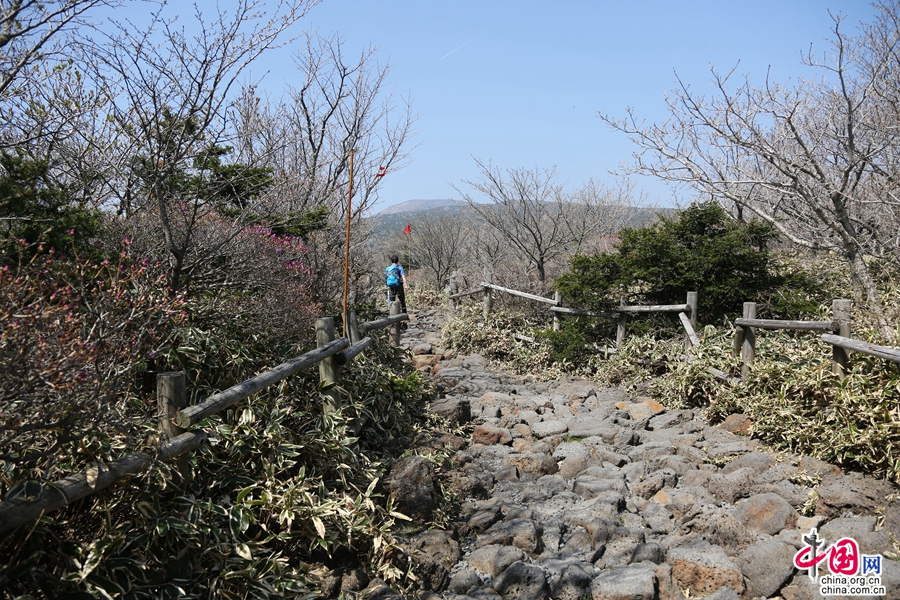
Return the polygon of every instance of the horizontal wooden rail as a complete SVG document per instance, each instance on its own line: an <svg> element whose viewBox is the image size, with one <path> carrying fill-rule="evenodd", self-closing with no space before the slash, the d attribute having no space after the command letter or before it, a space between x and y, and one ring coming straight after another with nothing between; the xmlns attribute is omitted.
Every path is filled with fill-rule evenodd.
<svg viewBox="0 0 900 600"><path fill-rule="evenodd" d="M618 312L601 312L586 310L556 306L551 306L549 310L555 313L575 315L578 316L586 316L599 317L614 318L618 316Z"/></svg>
<svg viewBox="0 0 900 600"><path fill-rule="evenodd" d="M754 362L756 354L756 330L790 330L827 332L825 336L835 339L842 339L855 342L849 339L851 318L851 300L838 298L832 301L832 311L833 319L829 321L811 321L764 319L756 319L756 302L745 302L743 308L743 317L735 319L735 330L733 346L733 352L741 357L742 364L741 377L748 377L750 370L750 365ZM845 375L849 357L840 344L832 344L832 370L841 380ZM836 336L832 333L841 334Z"/></svg>
<svg viewBox="0 0 900 600"><path fill-rule="evenodd" d="M365 337L336 356L337 361L339 366L342 366L348 363L354 358L361 353L373 342L373 338L369 337Z"/></svg>
<svg viewBox="0 0 900 600"><path fill-rule="evenodd" d="M0 532L7 531L111 486L122 476L139 473L150 467L155 460L173 461L200 446L208 437L204 431L187 431L174 436L167 442L160 445L155 455L151 452L135 452L108 463L97 465L53 483L44 484L39 493L34 497L19 496L0 502ZM334 356L331 362L345 364L364 351L373 341L371 337L366 337L353 344L346 338L334 339L332 326L331 339L317 348L279 365L250 379L209 397L199 404L179 410L172 418L161 411L161 428L169 435L173 435L165 426L172 423L181 428L188 428L205 418L226 409L243 399L304 369L330 362L329 358ZM395 325L395 335L399 339L399 322L409 320L409 314L402 313L360 325L360 329L373 330ZM352 424L353 435L357 435L363 424L361 419ZM392 309L399 310L399 302ZM331 318L321 320L331 323ZM355 312L351 321L355 324ZM180 394L184 395L183 383Z"/></svg>
<svg viewBox="0 0 900 600"><path fill-rule="evenodd" d="M83 472L72 475L56 482L44 485L40 493L34 498L17 497L3 501L0 505L0 533L13 529L29 521L39 518L49 512L57 510L110 486L121 476L140 473L149 468L155 458L148 452L135 452L107 464L97 465ZM201 431L183 433L160 446L158 457L163 460L170 460L200 446L207 438L206 433Z"/></svg>
<svg viewBox="0 0 900 600"><path fill-rule="evenodd" d="M804 321L760 319L739 318L735 320L735 325L743 327L752 327L769 330L791 330L824 331L831 332L837 330L837 323L833 321Z"/></svg>
<svg viewBox="0 0 900 600"><path fill-rule="evenodd" d="M556 306L552 306L549 310L553 312L564 314L569 314L579 316L588 316L614 318L621 312L634 313L667 312L686 312L690 307L686 304L679 304L677 305L633 305L629 306L625 305L617 307L615 311L607 312L601 312L570 308Z"/></svg>
<svg viewBox="0 0 900 600"><path fill-rule="evenodd" d="M617 312L636 313L665 312L683 312L687 311L691 308L689 304L675 304L671 305L631 305L633 306L624 305L617 308Z"/></svg>
<svg viewBox="0 0 900 600"><path fill-rule="evenodd" d="M385 317L361 324L359 326L361 333L385 328L389 326L400 322L409 320L409 316L406 312L401 314Z"/></svg>
<svg viewBox="0 0 900 600"><path fill-rule="evenodd" d="M822 334L821 339L827 343L846 349L874 356L895 362L900 362L900 350L877 345L837 335L829 334Z"/></svg>
<svg viewBox="0 0 900 600"><path fill-rule="evenodd" d="M449 296L450 299L453 300L473 295L483 293L483 287L479 287L468 291L462 292L457 293Z"/></svg>
<svg viewBox="0 0 900 600"><path fill-rule="evenodd" d="M555 299L536 295L511 289L496 285L483 282L482 284L482 288L497 290L508 294L525 298L532 300L549 304L555 306L560 303Z"/></svg>
<svg viewBox="0 0 900 600"><path fill-rule="evenodd" d="M338 353L349 347L351 343L345 338L340 338L279 365L250 379L209 397L200 403L181 410L177 413L174 420L179 427L188 428L205 418L221 411L231 406L268 386L278 382L302 370L316 365L322 360Z"/></svg>

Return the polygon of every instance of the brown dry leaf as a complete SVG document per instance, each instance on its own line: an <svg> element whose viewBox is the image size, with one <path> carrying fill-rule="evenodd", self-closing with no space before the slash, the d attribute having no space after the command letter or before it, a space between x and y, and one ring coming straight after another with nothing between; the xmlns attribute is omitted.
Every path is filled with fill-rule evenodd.
<svg viewBox="0 0 900 600"><path fill-rule="evenodd" d="M99 463L93 463L86 469L86 479L88 485L92 490L96 488L100 473L100 468Z"/></svg>

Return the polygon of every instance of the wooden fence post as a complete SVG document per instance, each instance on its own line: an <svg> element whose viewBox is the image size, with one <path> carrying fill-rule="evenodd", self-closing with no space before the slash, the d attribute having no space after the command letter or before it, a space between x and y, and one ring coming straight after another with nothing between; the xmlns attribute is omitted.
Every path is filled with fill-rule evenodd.
<svg viewBox="0 0 900 600"><path fill-rule="evenodd" d="M735 358L740 357L742 349L744 332L744 327L736 324L735 329L735 333L733 343L733 355Z"/></svg>
<svg viewBox="0 0 900 600"><path fill-rule="evenodd" d="M698 310L698 292L692 291L687 293L686 303L689 307L688 317L695 332L697 328L698 318L697 314Z"/></svg>
<svg viewBox="0 0 900 600"><path fill-rule="evenodd" d="M355 344L360 341L361 337L359 330L358 318L354 309L350 309L347 316L347 324L348 334L351 344Z"/></svg>
<svg viewBox="0 0 900 600"><path fill-rule="evenodd" d="M688 306L687 315L692 329L696 334L697 328L698 296L698 292L694 291L687 292L686 303ZM686 351L689 351L694 347L689 334L685 340L685 347Z"/></svg>
<svg viewBox="0 0 900 600"><path fill-rule="evenodd" d="M851 300L847 299L834 299L832 306L833 320L837 325L837 334L843 337L850 337L851 319ZM849 362L849 351L844 348L832 344L832 371L842 381L845 377Z"/></svg>
<svg viewBox="0 0 900 600"><path fill-rule="evenodd" d="M492 300L491 293L491 289L485 286L483 289L483 319L487 320L491 310Z"/></svg>
<svg viewBox="0 0 900 600"><path fill-rule="evenodd" d="M742 360L742 377L747 377L749 370L749 366L753 361L755 357L755 331L753 327L743 327ZM743 318L748 319L756 319L756 302L745 302L743 305Z"/></svg>
<svg viewBox="0 0 900 600"><path fill-rule="evenodd" d="M393 346L398 347L400 343L401 322L397 322L391 326L392 328L392 340ZM390 306L390 316L398 315L402 313L401 303L398 301L394 301Z"/></svg>
<svg viewBox="0 0 900 600"><path fill-rule="evenodd" d="M616 345L617 349L621 349L624 339L627 327L629 316L627 312L620 312L617 326ZM623 295L620 299L620 306L626 306L626 299Z"/></svg>
<svg viewBox="0 0 900 600"><path fill-rule="evenodd" d="M325 392L326 396L330 398L330 402L326 400L324 410L328 414L336 412L342 403L341 393L336 387L339 381L338 365L333 355L319 362L319 368L320 382L328 384L335 384L335 386ZM316 318L315 329L317 346L321 347L335 340L334 320L330 317Z"/></svg>
<svg viewBox="0 0 900 600"><path fill-rule="evenodd" d="M174 418L179 409L187 407L186 378L185 372L172 372L168 373L158 373L156 379L159 428L161 433L161 442L166 442L187 431L175 424ZM191 472L188 453L186 453L172 460L180 474L183 482L189 482L191 478Z"/></svg>
<svg viewBox="0 0 900 600"><path fill-rule="evenodd" d="M553 312L553 331L560 331L561 326L560 324L559 313ZM561 302L561 293L558 291L554 291L554 299L557 303L556 306L559 306Z"/></svg>
<svg viewBox="0 0 900 600"><path fill-rule="evenodd" d="M449 307L451 312L455 311L456 305L456 301L451 297L459 292L458 291L457 271L453 271L450 276L448 284Z"/></svg>

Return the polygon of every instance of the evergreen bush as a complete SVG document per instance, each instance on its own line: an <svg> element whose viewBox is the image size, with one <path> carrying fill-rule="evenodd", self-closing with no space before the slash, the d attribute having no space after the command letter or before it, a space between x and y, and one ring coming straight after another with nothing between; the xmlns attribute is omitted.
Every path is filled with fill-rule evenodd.
<svg viewBox="0 0 900 600"><path fill-rule="evenodd" d="M825 301L822 284L805 271L791 268L793 264L775 258L769 247L777 235L771 225L755 221L743 222L733 219L718 203L707 202L694 204L673 218L663 216L657 223L641 228L625 228L619 234L620 241L614 254L575 255L570 261L570 271L556 280L556 286L568 304L595 311L613 311L624 296L628 304L679 304L684 302L689 291L698 291L698 321L702 324L717 324L740 317L744 301L756 301L759 305L758 316L798 319L816 312L820 304ZM666 337L680 327L678 320L666 315L654 315L630 322L628 330L636 335L660 330ZM596 340L590 333L609 332L615 328L577 325L564 328L570 337L578 330L586 334L581 344ZM578 344L570 340L566 352L553 354L556 359L577 360ZM546 337L559 349L561 334L551 334Z"/></svg>

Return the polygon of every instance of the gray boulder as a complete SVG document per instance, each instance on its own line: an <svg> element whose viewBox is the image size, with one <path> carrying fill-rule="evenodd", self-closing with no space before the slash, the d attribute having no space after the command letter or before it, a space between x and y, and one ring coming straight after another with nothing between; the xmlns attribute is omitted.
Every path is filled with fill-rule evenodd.
<svg viewBox="0 0 900 600"><path fill-rule="evenodd" d="M776 539L768 538L757 542L750 546L736 559L735 563L741 570L746 580L747 592L751 597L771 597L790 579L794 572L793 559L795 552L794 548Z"/></svg>
<svg viewBox="0 0 900 600"><path fill-rule="evenodd" d="M591 592L593 600L654 600L656 596L657 578L654 570L643 565L629 565L604 571L591 582Z"/></svg>
<svg viewBox="0 0 900 600"><path fill-rule="evenodd" d="M428 459L418 456L408 456L401 458L394 462L384 484L388 492L393 495L395 509L415 520L426 521L430 519L437 505L433 466Z"/></svg>
<svg viewBox="0 0 900 600"><path fill-rule="evenodd" d="M524 556L524 552L519 548L511 546L492 544L474 550L467 558L468 565L492 577L496 577L514 563L523 560Z"/></svg>
<svg viewBox="0 0 900 600"><path fill-rule="evenodd" d="M518 600L546 600L549 594L549 588L544 571L540 567L526 564L522 562L516 562L509 566L501 575L494 579L493 588L505 598L514 598Z"/></svg>

